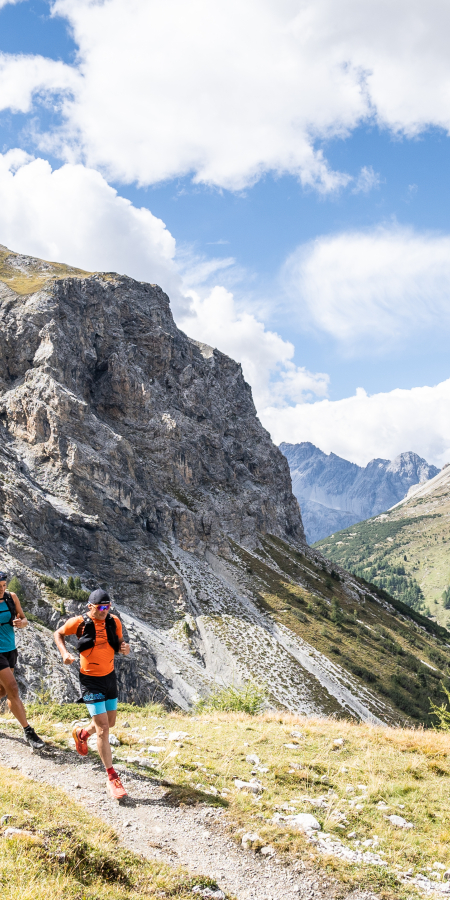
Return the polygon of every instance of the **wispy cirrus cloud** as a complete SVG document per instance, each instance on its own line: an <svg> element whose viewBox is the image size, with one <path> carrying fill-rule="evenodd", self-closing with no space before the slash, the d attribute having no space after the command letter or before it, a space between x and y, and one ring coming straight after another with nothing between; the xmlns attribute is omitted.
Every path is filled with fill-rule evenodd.
<svg viewBox="0 0 450 900"><path fill-rule="evenodd" d="M300 247L288 258L283 271L283 280L290 302L299 316L306 317L310 325L332 336L347 349L357 353L392 347L399 339L404 340L427 329L450 329L450 236L418 232L412 229L392 226L361 232L345 232L323 237Z"/></svg>
<svg viewBox="0 0 450 900"><path fill-rule="evenodd" d="M365 194L370 192L373 189L379 186L381 180L379 174L374 171L372 166L363 166L358 176L354 181L354 185L352 189L352 193L361 193Z"/></svg>

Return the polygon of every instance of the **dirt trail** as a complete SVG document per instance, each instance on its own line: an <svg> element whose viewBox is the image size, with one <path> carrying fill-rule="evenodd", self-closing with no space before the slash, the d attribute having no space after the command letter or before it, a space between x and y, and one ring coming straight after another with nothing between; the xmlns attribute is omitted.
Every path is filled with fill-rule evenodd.
<svg viewBox="0 0 450 900"><path fill-rule="evenodd" d="M18 770L37 781L60 787L114 828L124 846L147 857L174 864L181 864L193 874L211 876L225 893L233 895L240 900L329 900L336 895L336 886L324 883L322 876L293 869L240 848L228 836L222 822L224 814L221 810L200 806L180 809L170 806L165 796L167 789L146 777L132 773L118 765L130 798L120 805L106 797L104 768L91 756L83 760L73 752L52 748L39 754L31 752L21 737L0 732L0 764ZM377 900L371 892L357 890L347 894L347 900Z"/></svg>

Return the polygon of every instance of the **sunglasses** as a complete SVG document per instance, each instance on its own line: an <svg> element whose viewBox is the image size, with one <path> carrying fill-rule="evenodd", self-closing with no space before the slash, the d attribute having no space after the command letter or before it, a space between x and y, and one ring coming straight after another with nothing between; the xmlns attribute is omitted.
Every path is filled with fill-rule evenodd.
<svg viewBox="0 0 450 900"><path fill-rule="evenodd" d="M110 604L100 604L96 606L99 611L105 611L109 609L110 608Z"/></svg>

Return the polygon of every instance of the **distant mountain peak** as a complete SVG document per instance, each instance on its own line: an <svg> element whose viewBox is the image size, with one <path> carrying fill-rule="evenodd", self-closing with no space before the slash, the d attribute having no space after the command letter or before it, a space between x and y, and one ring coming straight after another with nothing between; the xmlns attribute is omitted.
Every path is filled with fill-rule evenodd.
<svg viewBox="0 0 450 900"><path fill-rule="evenodd" d="M279 447L288 460L291 472L293 491L300 504L307 539L311 544L334 532L385 511L403 499L414 484L418 485L434 477L440 471L412 450L400 453L394 459L372 458L364 468L331 452L327 454L310 442L294 444L283 442Z"/></svg>

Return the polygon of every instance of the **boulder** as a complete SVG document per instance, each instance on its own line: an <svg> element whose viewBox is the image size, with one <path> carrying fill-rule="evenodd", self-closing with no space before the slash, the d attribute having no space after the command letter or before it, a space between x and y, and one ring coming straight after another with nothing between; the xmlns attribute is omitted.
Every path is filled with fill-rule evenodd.
<svg viewBox="0 0 450 900"><path fill-rule="evenodd" d="M306 832L312 830L321 830L320 822L311 814L307 813L299 813L298 815L286 817L286 821L288 821L290 825Z"/></svg>
<svg viewBox="0 0 450 900"><path fill-rule="evenodd" d="M253 779L250 781L246 781L239 779L235 779L234 782L235 786L240 790L247 790L252 792L256 794L261 793L264 789L261 783L255 779Z"/></svg>
<svg viewBox="0 0 450 900"><path fill-rule="evenodd" d="M384 817L395 827L409 829L414 828L413 823L407 821L401 816L394 814Z"/></svg>

